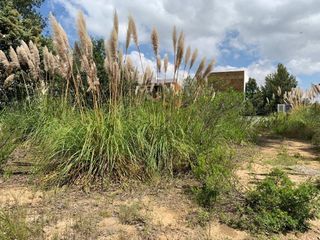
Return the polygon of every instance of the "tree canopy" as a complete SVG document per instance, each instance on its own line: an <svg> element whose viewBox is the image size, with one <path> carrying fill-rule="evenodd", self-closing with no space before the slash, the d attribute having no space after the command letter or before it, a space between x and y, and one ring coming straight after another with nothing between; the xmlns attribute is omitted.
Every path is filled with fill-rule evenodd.
<svg viewBox="0 0 320 240"><path fill-rule="evenodd" d="M259 87L255 79L250 78L246 85L246 97L248 105L249 110L249 106L254 109L254 111L250 110L251 113L260 115L263 114L267 114L276 111L278 104L284 103L284 94L297 86L297 81L295 77L289 73L286 67L282 64L278 64L276 72L270 74L266 77L264 86Z"/></svg>
<svg viewBox="0 0 320 240"><path fill-rule="evenodd" d="M9 48L11 46L15 48L19 45L21 40L27 42L31 40L35 43L38 44L45 39L41 34L44 26L44 21L39 13L36 12L35 7L39 7L43 0L9 0L7 1L0 1L0 49L6 52Z"/></svg>
<svg viewBox="0 0 320 240"><path fill-rule="evenodd" d="M8 56L10 46L14 49L21 45L21 40L25 41L27 44L30 40L39 47L43 46L45 44L50 46L50 40L41 34L45 25L45 22L41 15L37 12L36 8L40 6L43 2L43 0L6 0L4 1L0 1L0 49ZM16 79L10 88L5 88L4 85L5 80L8 76L8 73L1 67L0 74L0 103L9 102L15 99L20 99L25 96L23 87L22 86L22 76L19 71L16 71L14 79Z"/></svg>
<svg viewBox="0 0 320 240"><path fill-rule="evenodd" d="M266 99L268 99L267 102L268 100L267 108L269 112L274 111L276 111L277 104L285 103L284 102L284 93L291 90L293 88L297 87L297 81L295 77L289 73L286 67L282 64L278 64L276 72L268 75L266 78L265 86L263 87L263 91Z"/></svg>
<svg viewBox="0 0 320 240"><path fill-rule="evenodd" d="M252 99L255 94L260 90L256 81L254 78L249 78L249 80L246 85L246 96L247 98Z"/></svg>
<svg viewBox="0 0 320 240"><path fill-rule="evenodd" d="M2 9L6 6L10 4L15 9L20 13L23 18L32 18L35 20L37 20L44 23L40 14L36 12L36 8L40 7L44 0L8 0L6 1L1 1L0 4L0 8Z"/></svg>
<svg viewBox="0 0 320 240"><path fill-rule="evenodd" d="M246 90L247 110L247 114L253 114L253 115L257 114L259 115L264 114L264 106L265 102L264 99L264 95L254 78L249 78L249 80L246 85Z"/></svg>

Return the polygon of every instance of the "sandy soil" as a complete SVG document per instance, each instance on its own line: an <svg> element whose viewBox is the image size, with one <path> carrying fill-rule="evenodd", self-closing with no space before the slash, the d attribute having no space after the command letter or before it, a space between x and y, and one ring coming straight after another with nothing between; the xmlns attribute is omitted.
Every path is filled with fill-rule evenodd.
<svg viewBox="0 0 320 240"><path fill-rule="evenodd" d="M279 168L286 171L294 182L300 183L308 180L320 177L320 149L307 142L301 140L264 137L259 140L258 146L252 146L251 151L251 155L249 159L247 159L238 171L237 174L241 183L246 186L253 184L258 180L263 179L270 170L274 168Z"/></svg>

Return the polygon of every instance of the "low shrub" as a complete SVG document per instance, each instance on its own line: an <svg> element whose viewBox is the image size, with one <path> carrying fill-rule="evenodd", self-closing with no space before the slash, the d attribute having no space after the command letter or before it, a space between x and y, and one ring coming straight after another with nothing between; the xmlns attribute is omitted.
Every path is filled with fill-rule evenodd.
<svg viewBox="0 0 320 240"><path fill-rule="evenodd" d="M199 209L194 211L187 215L186 220L188 224L188 226L193 227L193 228L199 226L204 227L210 222L211 216L210 212L207 211L201 208Z"/></svg>
<svg viewBox="0 0 320 240"><path fill-rule="evenodd" d="M277 114L273 116L269 119L269 126L272 131L277 134L287 137L292 137L301 138L307 140L312 140L314 144L320 145L319 137L320 133L320 123L319 119L320 113L320 107L316 104L309 106L303 106L293 110L293 111L288 114Z"/></svg>
<svg viewBox="0 0 320 240"><path fill-rule="evenodd" d="M208 208L212 206L219 199L217 198L231 189L232 185L230 181L233 175L233 171L235 168L235 164L232 160L232 154L230 149L228 149L227 145L216 146L216 147L206 153L199 156L197 164L193 168L195 175L199 180L201 182L201 186L193 189L197 200L201 206Z"/></svg>
<svg viewBox="0 0 320 240"><path fill-rule="evenodd" d="M238 218L233 217L232 224L243 229L247 229L256 232L275 233L293 231L305 231L308 227L308 220L312 219L315 215L319 204L319 188L316 184L306 183L297 186L291 181L285 173L279 170L273 170L266 178L257 185L255 189L246 193L244 204L238 209Z"/></svg>

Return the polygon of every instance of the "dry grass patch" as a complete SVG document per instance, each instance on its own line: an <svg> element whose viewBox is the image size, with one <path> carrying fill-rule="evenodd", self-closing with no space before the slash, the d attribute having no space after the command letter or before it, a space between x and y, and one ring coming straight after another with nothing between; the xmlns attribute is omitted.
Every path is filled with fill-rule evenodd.
<svg viewBox="0 0 320 240"><path fill-rule="evenodd" d="M43 230L44 223L43 219L34 217L34 219L27 215L27 210L20 207L16 207L9 209L0 209L0 240L16 240L43 239L43 233L42 228Z"/></svg>
<svg viewBox="0 0 320 240"><path fill-rule="evenodd" d="M295 165L299 162L298 161L302 159L302 156L298 153L296 153L293 155L290 154L287 147L283 145L281 145L275 158L271 159L265 160L265 163L275 166L290 166Z"/></svg>
<svg viewBox="0 0 320 240"><path fill-rule="evenodd" d="M136 202L129 205L121 205L119 208L118 213L118 217L121 223L124 224L134 225L137 224L147 224L150 219L150 216L144 210L143 204Z"/></svg>

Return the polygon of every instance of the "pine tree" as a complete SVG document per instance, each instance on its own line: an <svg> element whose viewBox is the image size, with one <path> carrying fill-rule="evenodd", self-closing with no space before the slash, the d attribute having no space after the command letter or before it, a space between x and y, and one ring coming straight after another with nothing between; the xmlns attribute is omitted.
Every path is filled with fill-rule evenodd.
<svg viewBox="0 0 320 240"><path fill-rule="evenodd" d="M278 64L277 71L267 76L265 85L263 89L264 96L267 101L266 105L266 109L268 112L272 112L276 111L277 107L277 103L278 104L284 103L284 92L289 91L297 86L297 81L295 77L289 73L286 67L282 64Z"/></svg>
<svg viewBox="0 0 320 240"><path fill-rule="evenodd" d="M4 7L0 11L0 47L3 51L7 52L10 46L14 47L14 48L20 45L21 39L28 43L31 39L35 44L39 44L45 39L41 35L43 27L42 22L34 15L28 15L31 17L24 17L14 6L13 1L8 1Z"/></svg>

